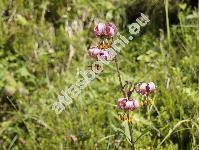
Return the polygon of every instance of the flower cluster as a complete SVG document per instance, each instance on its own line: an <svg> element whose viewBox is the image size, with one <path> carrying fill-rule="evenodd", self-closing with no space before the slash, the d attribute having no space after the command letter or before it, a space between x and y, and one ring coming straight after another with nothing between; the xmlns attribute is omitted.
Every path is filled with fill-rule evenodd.
<svg viewBox="0 0 200 150"><path fill-rule="evenodd" d="M154 83L152 82L147 83L143 82L141 82L135 85L133 83L129 82L126 83L131 84L131 88L128 89L130 90L126 90L124 89L127 85L128 84L122 85L122 81L121 84L121 86L124 97L119 99L118 100L117 104L119 109L121 110L128 111L132 111L136 109L141 106L145 106L153 103L151 99L149 99L149 95L153 93L156 89L156 87ZM94 29L94 31L95 35L101 39L99 43L95 46L90 47L88 51L89 56L92 58L97 60L102 59L108 61L113 60L113 57L111 57L112 53L107 49L111 48L111 44L112 42L109 43L111 40L116 34L117 30L116 26L112 23L98 23ZM145 98L144 101L142 101L140 102L135 99L131 98L131 94L134 92L135 92L141 95ZM119 69L117 66L119 80L121 80L119 70ZM115 63L117 63L116 60L115 58Z"/></svg>
<svg viewBox="0 0 200 150"><path fill-rule="evenodd" d="M105 23L107 24L103 23L99 23L94 29L94 32L97 37L102 37L109 38L113 37L116 33L117 29L115 25L112 23Z"/></svg>
<svg viewBox="0 0 200 150"><path fill-rule="evenodd" d="M99 23L99 25L98 23L94 29L94 32L96 36L101 38L104 40L100 42L95 46L90 47L88 51L89 56L94 59L99 59L99 58L103 59L107 61L107 60L111 60L108 58L111 58L111 54L106 50L111 47L111 45L108 40L114 36L116 34L117 30L116 26L112 23Z"/></svg>
<svg viewBox="0 0 200 150"><path fill-rule="evenodd" d="M131 94L135 91L137 93L146 97L145 100L140 102L140 103L136 100L135 99L127 98L122 98L118 99L118 103L117 104L119 109L124 110L128 110L132 111L141 106L146 106L144 105L152 104L152 100L147 98L149 95L149 94L153 93L156 89L156 85L152 82L147 83L141 82L137 84L133 87L133 90L128 91L125 93L129 93L129 97L130 97Z"/></svg>

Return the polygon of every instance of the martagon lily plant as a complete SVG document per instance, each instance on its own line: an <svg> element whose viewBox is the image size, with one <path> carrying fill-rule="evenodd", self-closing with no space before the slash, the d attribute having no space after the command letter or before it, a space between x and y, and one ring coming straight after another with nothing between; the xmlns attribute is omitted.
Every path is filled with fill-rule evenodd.
<svg viewBox="0 0 200 150"><path fill-rule="evenodd" d="M145 107L152 104L153 100L149 97L155 92L156 88L156 85L152 82L144 82L134 83L127 81L123 84L119 68L117 57L112 58L110 55L111 55L107 49L111 48L111 45L113 41L113 37L116 35L117 31L115 24L111 23L98 23L94 29L94 35L100 39L98 44L89 48L88 53L91 58L95 60L102 59L106 60L107 61L112 61L114 62L116 67L116 71L121 89L121 90L123 97L119 98L117 101L117 108L123 112L119 114L119 120L127 123L128 125L129 135L128 140L133 150L135 149L135 144L132 125L133 121L130 115L130 112L142 107ZM138 93L141 97L142 100L139 101L134 98L131 95L134 93ZM100 66L96 66L98 70L98 68Z"/></svg>

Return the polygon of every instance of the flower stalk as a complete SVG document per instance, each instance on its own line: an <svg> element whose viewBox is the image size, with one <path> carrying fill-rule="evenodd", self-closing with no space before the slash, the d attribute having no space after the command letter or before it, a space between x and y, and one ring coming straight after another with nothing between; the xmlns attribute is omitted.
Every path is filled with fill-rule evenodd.
<svg viewBox="0 0 200 150"><path fill-rule="evenodd" d="M128 125L130 133L130 137L131 139L130 138L132 145L132 150L135 150L135 146L133 132L132 123L128 122ZM127 112L128 118L130 118L130 112L129 111Z"/></svg>
<svg viewBox="0 0 200 150"><path fill-rule="evenodd" d="M118 109L122 110L125 113L119 114L119 119L122 121L127 121L128 125L129 135L130 133L131 150L135 150L135 145L133 129L132 125L133 121L131 115L130 117L130 112L140 107L145 107L152 103L152 99L149 99L149 95L153 93L156 89L155 83L151 82L147 83L143 82L135 83L127 81L125 82L127 83L123 84L121 76L120 71L118 60L116 56L113 59L111 52L107 49L111 48L111 43L113 43L113 38L116 34L117 29L115 25L112 23L99 23L94 29L95 36L100 38L100 40L98 44L89 48L88 53L91 58L96 60L113 61L114 61L116 69L116 73L119 81L121 91L123 95L123 97L118 99L117 106L118 104ZM131 97L132 93L134 93L134 92L138 93L140 95L145 97L144 101L139 102L139 101Z"/></svg>
<svg viewBox="0 0 200 150"><path fill-rule="evenodd" d="M118 79L120 84L121 92L122 92L124 97L127 97L127 95L125 91L124 90L122 81L120 73L118 61L116 56L114 60L115 62L116 68Z"/></svg>
<svg viewBox="0 0 200 150"><path fill-rule="evenodd" d="M119 67L118 61L116 57L115 57L114 61L115 60L116 69L118 78L120 84L121 92L122 92L124 97L127 97L128 95L128 91L127 93L124 89L124 85L123 85L120 72ZM135 150L134 142L133 133L132 123L129 121L128 122L128 126L130 133L130 140L132 148L132 150ZM130 119L130 114L129 109L126 113L128 119L129 117Z"/></svg>

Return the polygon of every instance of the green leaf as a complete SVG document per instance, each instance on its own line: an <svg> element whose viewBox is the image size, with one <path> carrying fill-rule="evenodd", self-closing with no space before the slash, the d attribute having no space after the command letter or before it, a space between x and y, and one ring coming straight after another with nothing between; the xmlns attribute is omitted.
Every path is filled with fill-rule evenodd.
<svg viewBox="0 0 200 150"><path fill-rule="evenodd" d="M124 131L127 141L131 144L132 144L131 141L131 137L129 128L128 121L124 121L122 124L123 127L124 125L125 131L125 133Z"/></svg>

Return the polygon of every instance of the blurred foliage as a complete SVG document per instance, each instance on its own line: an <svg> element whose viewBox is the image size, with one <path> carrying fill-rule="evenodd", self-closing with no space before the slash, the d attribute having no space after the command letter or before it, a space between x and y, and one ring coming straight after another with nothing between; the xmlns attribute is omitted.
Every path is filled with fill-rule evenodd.
<svg viewBox="0 0 200 150"><path fill-rule="evenodd" d="M57 96L62 89L74 83L79 77L80 70L86 70L91 63L87 56L87 48L97 41L91 31L96 23L102 21L113 21L118 27L121 34L128 36L128 24L133 23L142 11L150 17L150 25L142 29L141 33L130 42L119 55L122 76L124 80L139 81L153 81L159 86L154 98L155 104L145 110L140 110L132 112L134 120L133 126L135 139L139 138L136 144L136 149L163 149L167 150L184 149L198 149L198 24L197 2L188 0L182 1L169 1L170 42L167 38L164 1L148 0L139 1L119 0L102 1L80 0L35 0L31 1L25 0L1 0L0 5L0 96L0 122L0 149L7 149L17 134L17 139L13 145L14 149L129 149L129 145L124 136L120 131L123 127L120 121L116 119L117 114L116 101L121 95L116 79L114 64L104 67L104 72L83 91L80 97L73 102L59 117L51 109L51 105L57 100ZM71 140L70 135L75 135L78 139L76 143Z"/></svg>

